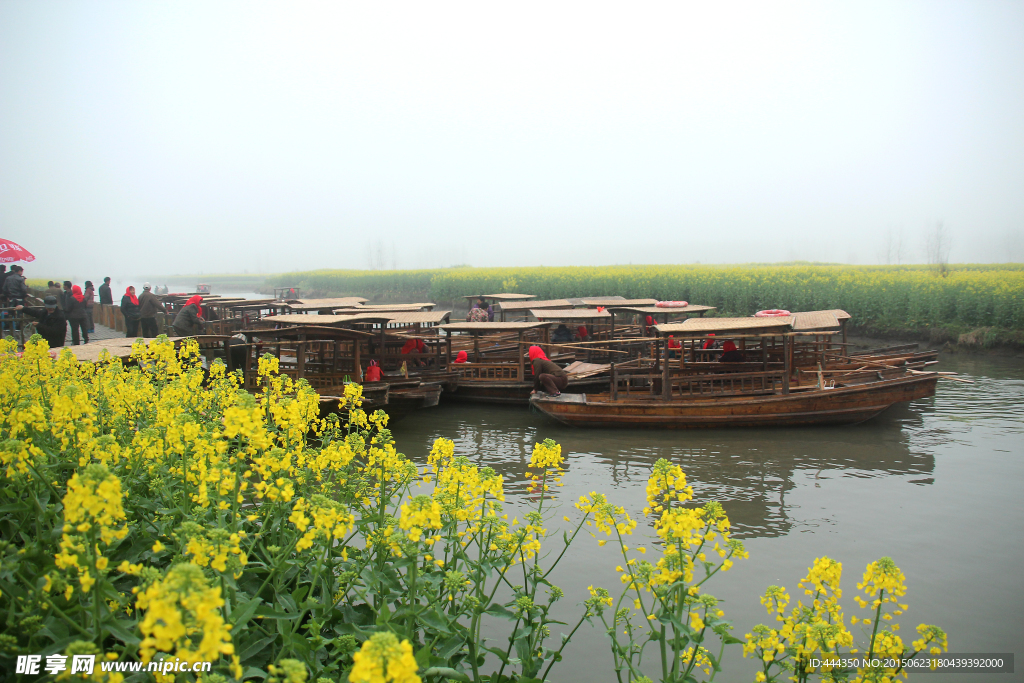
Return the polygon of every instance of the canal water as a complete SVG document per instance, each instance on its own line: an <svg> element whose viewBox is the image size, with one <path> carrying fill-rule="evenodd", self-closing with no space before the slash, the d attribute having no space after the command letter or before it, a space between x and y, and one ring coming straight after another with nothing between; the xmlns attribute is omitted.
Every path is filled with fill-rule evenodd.
<svg viewBox="0 0 1024 683"><path fill-rule="evenodd" d="M720 600L738 638L768 619L758 600L769 584L786 586L796 601L796 586L816 557L828 556L843 563L843 604L847 615L866 616L852 600L867 563L890 555L907 576L909 610L901 619L901 636L909 644L919 623L939 624L948 632L951 653L1024 653L1024 363L1019 359L948 355L935 368L958 372L974 384L940 380L936 397L899 405L861 426L765 430L645 431L566 428L524 408L450 404L413 414L391 425L401 451L421 462L437 436L453 439L457 452L504 475L509 512L525 508L525 469L533 443L550 437L561 444L567 468L547 548L560 551L561 515L579 518L572 505L581 494L602 491L639 521L637 544L653 532L643 520L644 490L651 465L661 457L681 465L694 489L696 502L721 501L732 521L734 536L743 539L751 556L704 586ZM552 579L565 591L560 614L574 623L591 584L617 592L619 581L614 568L623 561L610 544L602 549L588 536L581 535ZM553 680L580 683L615 681L607 639L601 628L583 625L552 674ZM754 663L743 659L740 645L727 648L720 681L753 681ZM1024 680L1019 662L1013 675L925 674L930 681L981 681ZM657 653L649 649L650 676L656 679Z"/></svg>

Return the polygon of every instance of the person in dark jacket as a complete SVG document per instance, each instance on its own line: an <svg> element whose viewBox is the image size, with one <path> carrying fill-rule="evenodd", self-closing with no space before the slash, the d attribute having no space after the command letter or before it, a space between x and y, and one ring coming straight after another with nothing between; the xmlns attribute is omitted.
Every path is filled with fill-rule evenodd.
<svg viewBox="0 0 1024 683"><path fill-rule="evenodd" d="M568 343L573 341L573 334L564 323L559 325L559 326L552 334L551 340L555 343Z"/></svg>
<svg viewBox="0 0 1024 683"><path fill-rule="evenodd" d="M10 306L16 306L23 303L28 294L28 290L22 267L18 265L14 265L8 273L3 286L3 292L7 299Z"/></svg>
<svg viewBox="0 0 1024 683"><path fill-rule="evenodd" d="M71 328L72 341L72 345L80 345L79 331L81 331L81 336L85 343L89 343L88 330L88 323L86 309L84 301L85 298L80 287L74 284L66 300L64 313Z"/></svg>
<svg viewBox="0 0 1024 683"><path fill-rule="evenodd" d="M63 311L58 307L57 297L50 295L43 298L44 307L25 307L20 304L17 308L32 317L37 319L35 325L38 332L47 342L50 348L63 347L65 343L67 324Z"/></svg>
<svg viewBox="0 0 1024 683"><path fill-rule="evenodd" d="M132 286L128 286L125 293L120 302L120 306L126 329L126 337L137 337L139 324L139 301L135 293L135 288Z"/></svg>
<svg viewBox="0 0 1024 683"><path fill-rule="evenodd" d="M3 300L4 296L3 291L5 281L8 275L7 270L7 266L3 264L0 264L0 300Z"/></svg>
<svg viewBox="0 0 1024 683"><path fill-rule="evenodd" d="M63 297L63 293L59 285L53 281L49 281L46 295L50 296L54 296L57 301L57 307L63 310L61 303Z"/></svg>
<svg viewBox="0 0 1024 683"><path fill-rule="evenodd" d="M105 277L98 290L99 298L99 303L102 304L113 305L112 292L110 286L111 277Z"/></svg>
<svg viewBox="0 0 1024 683"><path fill-rule="evenodd" d="M196 294L187 300L184 307L177 314L173 323L173 327L176 335L184 337L199 334L203 331L205 324L201 307L202 297Z"/></svg>
<svg viewBox="0 0 1024 683"><path fill-rule="evenodd" d="M538 391L542 385L548 395L554 397L560 396L562 390L566 389L568 385L568 376L564 369L549 360L543 350L537 346L530 346L528 353L532 366L534 377L533 392Z"/></svg>
<svg viewBox="0 0 1024 683"><path fill-rule="evenodd" d="M95 290L92 282L87 280L83 291L86 314L87 318L88 331L91 335L95 333L93 317L93 309L95 297Z"/></svg>
<svg viewBox="0 0 1024 683"><path fill-rule="evenodd" d="M151 286L148 282L143 285L143 291L142 295L138 297L140 322L142 335L146 338L155 338L158 333L158 327L156 317L158 313L166 313L166 309L161 301L151 290Z"/></svg>

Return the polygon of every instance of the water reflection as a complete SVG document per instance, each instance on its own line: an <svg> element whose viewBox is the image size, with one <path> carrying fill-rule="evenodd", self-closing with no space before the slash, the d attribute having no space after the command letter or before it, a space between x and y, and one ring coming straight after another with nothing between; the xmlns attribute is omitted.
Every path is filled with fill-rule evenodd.
<svg viewBox="0 0 1024 683"><path fill-rule="evenodd" d="M796 526L821 521L794 519L792 510L787 507L786 494L794 488L797 474L807 472L818 478L904 476L910 484L927 485L933 481L935 458L926 448L914 447L913 433L925 433L921 406L900 407L869 424L853 427L767 430L656 431L582 430L563 427L524 410L457 405L413 416L394 426L402 451L420 461L438 435L453 439L457 455L464 455L503 474L510 499L524 493L526 468L533 442L548 437L560 442L567 459L566 493L574 497L595 488L605 491L637 512L643 505L642 490L654 462L661 457L683 466L698 501L719 500L727 508L737 537L772 537L786 534Z"/></svg>

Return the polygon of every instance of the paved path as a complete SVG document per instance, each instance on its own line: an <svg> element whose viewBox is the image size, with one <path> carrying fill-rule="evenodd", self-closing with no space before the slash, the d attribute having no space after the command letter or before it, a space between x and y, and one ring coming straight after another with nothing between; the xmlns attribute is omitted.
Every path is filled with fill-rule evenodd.
<svg viewBox="0 0 1024 683"><path fill-rule="evenodd" d="M89 334L90 341L108 339L121 338L125 336L123 332L118 332L111 328L99 324L95 324L95 332ZM72 341L70 327L69 325L65 340L65 345L70 346Z"/></svg>

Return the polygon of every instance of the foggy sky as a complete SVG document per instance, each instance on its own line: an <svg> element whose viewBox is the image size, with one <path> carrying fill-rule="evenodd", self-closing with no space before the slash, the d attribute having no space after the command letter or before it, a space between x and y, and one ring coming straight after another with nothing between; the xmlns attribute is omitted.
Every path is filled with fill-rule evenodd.
<svg viewBox="0 0 1024 683"><path fill-rule="evenodd" d="M941 220L951 236L951 262L1024 260L1024 2L692 3L484 3L36 2L3 0L0 4L0 236L19 242L38 256L25 273L31 277L97 277L367 267L378 248L387 267L614 264L813 260L871 263L894 259L887 237L902 237L902 261L923 263L925 233Z"/></svg>

